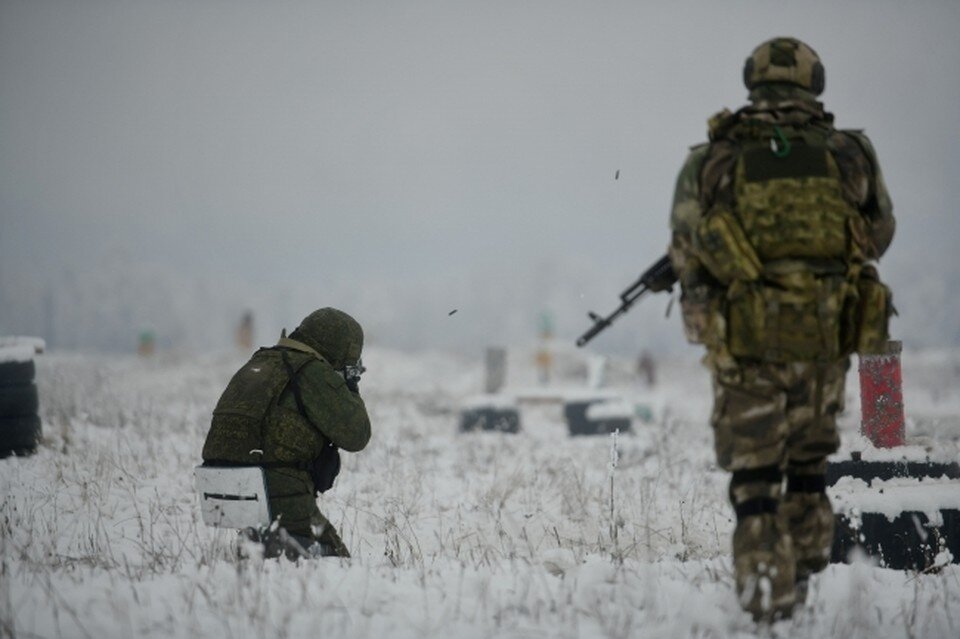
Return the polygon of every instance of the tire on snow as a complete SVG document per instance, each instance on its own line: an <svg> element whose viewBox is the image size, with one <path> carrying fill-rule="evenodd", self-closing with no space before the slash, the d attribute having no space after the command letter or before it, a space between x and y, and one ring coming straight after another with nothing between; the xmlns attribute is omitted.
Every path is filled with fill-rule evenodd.
<svg viewBox="0 0 960 639"><path fill-rule="evenodd" d="M33 382L35 375L35 364L32 359L27 361L16 361L0 362L0 386L21 384Z"/></svg>
<svg viewBox="0 0 960 639"><path fill-rule="evenodd" d="M14 453L22 455L34 452L39 442L41 434L41 421L37 415L27 415L29 416L0 417L0 457L4 457Z"/></svg>
<svg viewBox="0 0 960 639"><path fill-rule="evenodd" d="M520 431L520 419L518 409L510 407L499 408L495 407L479 407L462 410L459 428L460 432L469 432L477 430L488 431L497 431L514 434Z"/></svg>
<svg viewBox="0 0 960 639"><path fill-rule="evenodd" d="M31 383L0 386L0 418L6 417L27 416L36 414L39 406L37 385Z"/></svg>

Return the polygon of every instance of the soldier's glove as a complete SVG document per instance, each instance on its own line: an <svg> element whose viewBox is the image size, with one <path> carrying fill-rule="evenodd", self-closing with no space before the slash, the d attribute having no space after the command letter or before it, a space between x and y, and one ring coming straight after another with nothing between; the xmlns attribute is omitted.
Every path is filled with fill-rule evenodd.
<svg viewBox="0 0 960 639"><path fill-rule="evenodd" d="M332 488L335 479L339 473L341 468L341 462L338 447L329 442L322 450L319 456L311 462L308 471L314 484L316 494L323 493Z"/></svg>

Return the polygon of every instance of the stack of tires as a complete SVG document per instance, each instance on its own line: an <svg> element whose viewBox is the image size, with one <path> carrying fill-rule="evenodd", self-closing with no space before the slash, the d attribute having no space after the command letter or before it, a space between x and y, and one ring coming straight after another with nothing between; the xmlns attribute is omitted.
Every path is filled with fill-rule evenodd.
<svg viewBox="0 0 960 639"><path fill-rule="evenodd" d="M14 454L19 456L28 455L35 451L41 436L41 423L38 413L39 404L37 387L35 383L35 371L34 354L43 348L30 343L12 342L7 338L0 342L0 458Z"/></svg>
<svg viewBox="0 0 960 639"><path fill-rule="evenodd" d="M521 427L520 416L515 399L511 397L496 395L485 395L468 399L462 407L459 428L459 432L486 431L495 431L514 434L519 432Z"/></svg>
<svg viewBox="0 0 960 639"><path fill-rule="evenodd" d="M881 566L927 572L952 562L960 563L960 465L953 459L932 460L924 447L907 445L900 357L903 345L898 341L888 341L883 352L860 356L861 433L871 443L862 450L851 452L849 459L836 459L829 462L826 480L835 511L836 527L831 559L836 562L848 561L852 549L857 548L878 559Z"/></svg>
<svg viewBox="0 0 960 639"><path fill-rule="evenodd" d="M632 411L630 406L620 398L609 396L594 396L568 399L564 405L564 416L570 436L582 436L605 435L618 431L624 433L632 430Z"/></svg>
<svg viewBox="0 0 960 639"><path fill-rule="evenodd" d="M886 459L863 459L860 453L854 453L849 460L832 461L828 466L827 481L834 506L836 524L830 561L837 563L849 561L851 551L856 548L877 559L881 566L893 569L927 571L949 562L960 563L960 482L960 466L955 462L933 462L923 456L922 451L904 447L905 452L899 461L886 452ZM873 450L869 455L878 457L884 453Z"/></svg>

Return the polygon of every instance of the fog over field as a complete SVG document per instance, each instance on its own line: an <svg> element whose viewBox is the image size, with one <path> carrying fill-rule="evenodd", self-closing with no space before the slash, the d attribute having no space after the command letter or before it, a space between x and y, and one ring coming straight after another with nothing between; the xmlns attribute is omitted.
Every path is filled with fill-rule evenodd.
<svg viewBox="0 0 960 639"><path fill-rule="evenodd" d="M154 330L163 350L225 347L243 310L255 311L258 342L265 342L318 306L338 305L359 317L374 343L406 349L439 348L477 355L484 345L532 340L541 313L551 313L559 336L570 340L585 328L585 310L608 311L616 295L665 250L672 183L688 146L703 140L709 114L742 103L741 64L754 45L774 35L795 34L818 50L827 68L826 104L842 127L865 128L878 150L899 221L897 237L880 270L894 288L899 315L893 330L908 346L960 345L958 265L960 122L960 4L953 2L505 2L150 2L139 0L38 2L0 1L0 332L43 335L53 349L130 351L142 330ZM606 352L686 352L676 315L664 321L666 297L650 300L595 344Z"/></svg>

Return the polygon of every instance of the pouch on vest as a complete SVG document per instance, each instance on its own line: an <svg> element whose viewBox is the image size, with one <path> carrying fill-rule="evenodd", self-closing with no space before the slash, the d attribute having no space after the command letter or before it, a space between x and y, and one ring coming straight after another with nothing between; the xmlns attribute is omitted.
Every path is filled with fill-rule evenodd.
<svg viewBox="0 0 960 639"><path fill-rule="evenodd" d="M856 353L861 354L876 354L885 352L886 343L889 338L888 329L890 316L895 312L892 303L892 295L890 289L880 281L874 268L868 266L863 272L857 283L858 301L855 326L856 330Z"/></svg>
<svg viewBox="0 0 960 639"><path fill-rule="evenodd" d="M693 244L697 256L714 277L722 283L727 284L737 280L751 281L759 278L762 267L756 252L750 243L742 227L732 212L720 206L713 206L699 222L693 237Z"/></svg>
<svg viewBox="0 0 960 639"><path fill-rule="evenodd" d="M784 289L755 282L736 282L728 288L728 314L727 339L730 352L736 357L759 359L772 362L811 361L836 358L842 355L839 326L848 292L848 285L843 277L815 278L811 273L807 286L796 289Z"/></svg>
<svg viewBox="0 0 960 639"><path fill-rule="evenodd" d="M842 184L836 161L826 147L795 140L787 157L775 157L763 142L753 142L746 145L739 158L734 173L734 194L737 215L748 242L754 249L761 262L784 259L831 259L847 261L851 258L850 219L860 217L855 208L843 198Z"/></svg>
<svg viewBox="0 0 960 639"><path fill-rule="evenodd" d="M316 494L318 495L332 488L335 480L341 469L341 461L338 448L330 442L322 450L321 454L309 465L308 471L314 484Z"/></svg>
<svg viewBox="0 0 960 639"><path fill-rule="evenodd" d="M685 337L691 344L703 344L709 346L715 346L723 340L723 330L717 324L722 315L722 292L711 286L703 284L685 287L680 299Z"/></svg>
<svg viewBox="0 0 960 639"><path fill-rule="evenodd" d="M194 471L196 488L200 499L202 519L207 526L238 529L247 527L262 528L270 525L271 519L265 484L263 469L258 467L221 467L197 466Z"/></svg>

